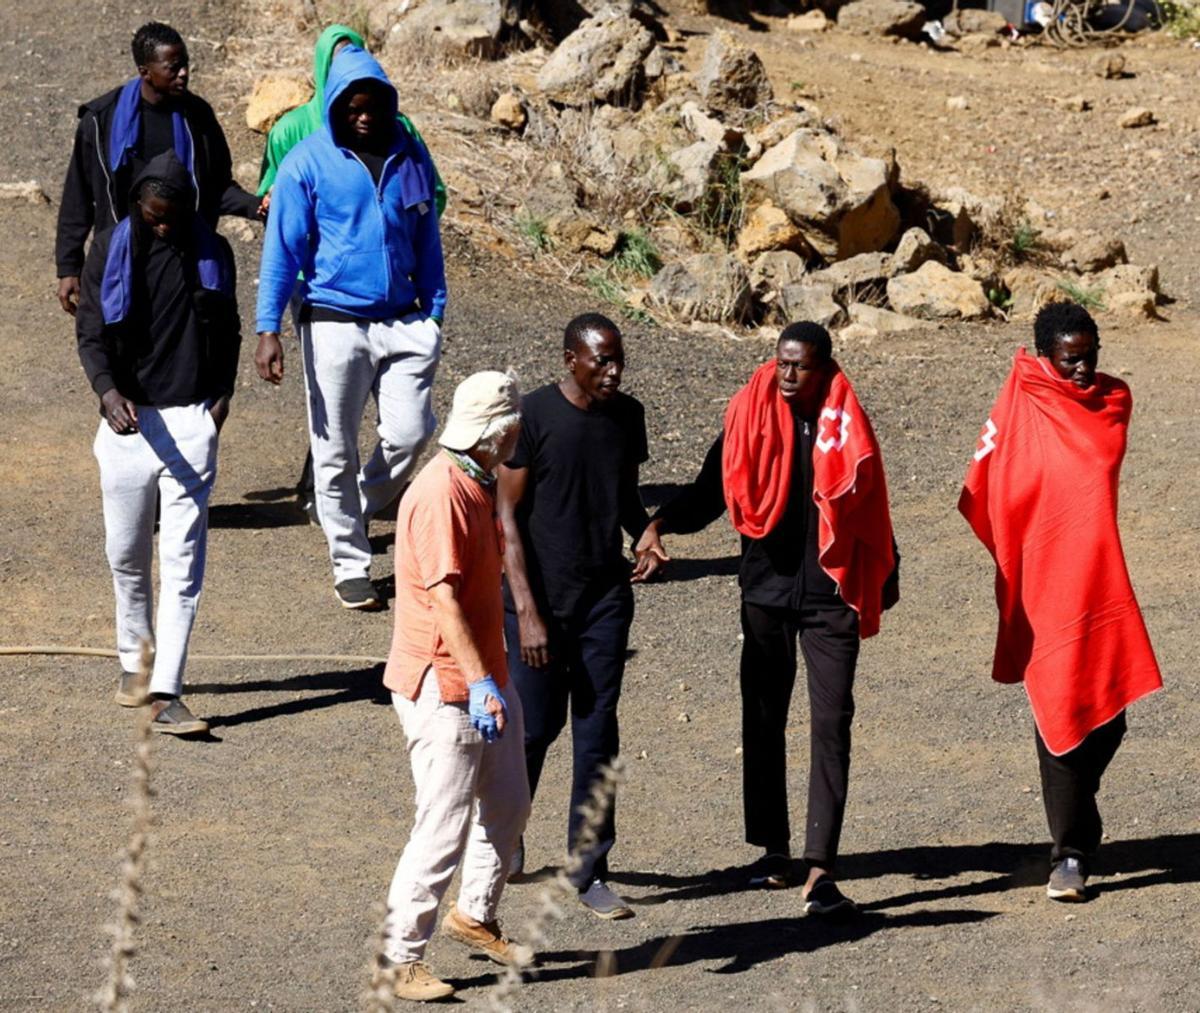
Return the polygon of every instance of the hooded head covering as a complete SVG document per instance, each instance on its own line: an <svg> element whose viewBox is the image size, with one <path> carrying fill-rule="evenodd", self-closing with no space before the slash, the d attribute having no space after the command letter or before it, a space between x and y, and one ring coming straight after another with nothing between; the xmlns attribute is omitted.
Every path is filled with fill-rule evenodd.
<svg viewBox="0 0 1200 1013"><path fill-rule="evenodd" d="M368 52L358 46L347 46L340 52L327 80L324 96L323 121L337 142L338 135L331 118L334 106L350 92L355 84L368 84L383 97L386 104L385 117L394 120L397 112L398 100L396 91L382 67Z"/></svg>
<svg viewBox="0 0 1200 1013"><path fill-rule="evenodd" d="M215 233L194 210L194 190L191 176L174 151L168 150L153 158L136 177L130 191L130 202L135 201L143 184L149 180L159 180L176 192L191 217L187 225L190 246L196 260L200 286L233 298L233 273ZM113 229L101 282L101 309L106 326L118 323L127 318L132 302L133 278L133 254L132 231L134 216L138 213L136 209Z"/></svg>
<svg viewBox="0 0 1200 1013"><path fill-rule="evenodd" d="M325 122L325 92L338 43L345 40L358 50L366 49L362 35L345 25L335 23L324 30L316 41L313 73L314 95L307 103L284 114L270 130L265 148L257 193L263 197L274 184L278 170L288 152L299 142L322 127ZM413 123L401 113L397 113L396 118L407 134L423 146L424 142ZM439 216L446 205L446 189L439 175L435 181L435 203Z"/></svg>

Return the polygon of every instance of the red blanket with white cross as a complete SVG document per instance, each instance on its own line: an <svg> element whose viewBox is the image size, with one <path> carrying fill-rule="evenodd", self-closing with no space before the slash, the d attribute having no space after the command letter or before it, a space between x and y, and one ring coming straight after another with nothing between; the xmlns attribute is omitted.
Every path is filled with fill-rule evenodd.
<svg viewBox="0 0 1200 1013"><path fill-rule="evenodd" d="M1019 351L984 427L957 506L995 560L999 622L992 677L1002 683L1024 682L1039 732L1052 754L1061 755L1076 747L1093 730L1111 720L1134 701L1162 686L1161 677L1129 577L1117 527L1118 484L1132 404L1129 388L1123 381L1100 373L1091 387L1081 389L1057 376L1044 360Z"/></svg>
<svg viewBox="0 0 1200 1013"><path fill-rule="evenodd" d="M879 632L883 586L895 567L894 544L881 451L870 422L846 377L836 363L819 413L813 451L814 499L819 511L818 551L820 564L837 585L842 599L858 613L860 637L869 637ZM786 509L794 457L795 431L790 409L779 393L774 360L764 363L728 405L724 425L723 480L726 503L735 529L751 538L763 538L781 520Z"/></svg>

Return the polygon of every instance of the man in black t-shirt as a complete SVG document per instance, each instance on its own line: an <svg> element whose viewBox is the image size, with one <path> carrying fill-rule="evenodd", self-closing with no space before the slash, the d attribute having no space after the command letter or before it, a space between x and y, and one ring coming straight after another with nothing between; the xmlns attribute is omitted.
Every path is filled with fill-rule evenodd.
<svg viewBox="0 0 1200 1013"><path fill-rule="evenodd" d="M648 580L667 559L656 537L648 540L632 568L623 554L621 529L637 542L649 522L638 491L638 469L648 456L643 406L620 390L625 354L617 325L597 313L573 318L565 330L564 360L568 375L562 382L541 387L522 399L522 432L515 455L500 471L498 509L505 536L505 629L510 672L526 715L525 752L531 792L536 788L548 748L565 725L568 703L571 709L574 764L567 846L574 849L582 821L579 811L602 767L619 753L617 710L633 606L630 583ZM572 877L584 905L603 918L631 917L632 909L606 885L607 857L616 838L611 808L593 848L581 856L582 864ZM519 872L523 849L513 869Z"/></svg>

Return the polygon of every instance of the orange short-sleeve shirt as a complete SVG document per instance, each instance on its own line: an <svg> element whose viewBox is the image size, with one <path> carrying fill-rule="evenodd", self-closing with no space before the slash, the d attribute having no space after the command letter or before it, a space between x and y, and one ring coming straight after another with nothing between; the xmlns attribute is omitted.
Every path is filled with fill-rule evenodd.
<svg viewBox="0 0 1200 1013"><path fill-rule="evenodd" d="M409 699L417 698L424 672L431 666L437 676L441 700L458 703L469 699L465 676L448 651L435 623L429 589L446 580L453 583L473 638L498 687L507 684L507 666L503 638L503 607L501 591L502 544L495 512L494 493L467 474L444 452L439 451L422 469L401 500L397 518L395 541L396 580L394 633L383 684Z"/></svg>

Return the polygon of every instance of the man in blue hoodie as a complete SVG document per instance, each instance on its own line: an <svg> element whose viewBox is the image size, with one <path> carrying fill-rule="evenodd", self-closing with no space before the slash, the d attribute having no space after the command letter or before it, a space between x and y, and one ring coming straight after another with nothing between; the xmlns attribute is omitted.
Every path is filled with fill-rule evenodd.
<svg viewBox="0 0 1200 1013"><path fill-rule="evenodd" d="M346 609L376 609L381 603L369 577L371 554L365 523L401 492L435 426L430 392L439 357L447 291L435 202L436 175L427 150L396 124L397 94L378 63L358 46L342 49L325 84L325 125L290 151L277 174L261 263L257 308L258 346L255 359L260 377L276 385L283 379L284 356L279 337L280 322L301 272L299 326L307 389L310 436L315 469L317 513L332 556L336 596ZM370 459L360 467L357 436L369 394L377 400L379 441Z"/></svg>

